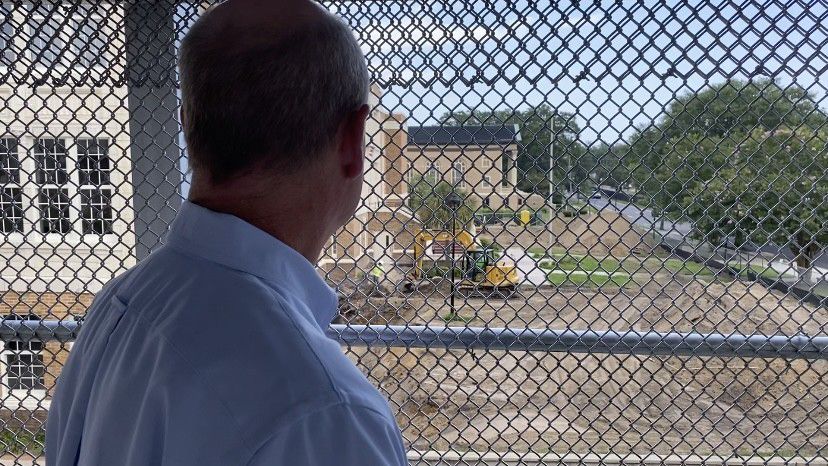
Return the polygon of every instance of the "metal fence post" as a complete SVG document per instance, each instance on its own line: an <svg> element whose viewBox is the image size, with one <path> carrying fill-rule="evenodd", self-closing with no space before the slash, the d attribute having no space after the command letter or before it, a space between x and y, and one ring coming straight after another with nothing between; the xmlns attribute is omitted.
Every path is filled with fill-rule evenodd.
<svg viewBox="0 0 828 466"><path fill-rule="evenodd" d="M160 242L182 201L180 192L182 180L180 165L182 155L179 143L180 129L177 114L178 106L176 64L175 2L167 0L153 1L132 0L127 3L125 16L126 28L126 56L131 154L133 167L132 178L134 187L133 204L135 211L136 258L140 260L147 256Z"/></svg>

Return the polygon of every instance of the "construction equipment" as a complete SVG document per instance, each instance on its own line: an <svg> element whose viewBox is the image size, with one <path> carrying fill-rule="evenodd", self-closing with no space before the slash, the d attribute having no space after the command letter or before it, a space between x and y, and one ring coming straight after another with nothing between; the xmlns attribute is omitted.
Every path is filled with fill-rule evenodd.
<svg viewBox="0 0 828 466"><path fill-rule="evenodd" d="M432 247L432 253L441 254L447 259L451 259L451 252L446 253L445 248L455 248L454 253L457 254L454 264L460 266L460 280L455 283L455 290L467 296L479 293L485 297L508 297L513 295L519 282L517 269L513 261L506 258L497 258L494 249L483 246L476 241L471 233L465 230L460 230L454 237L447 231L433 231L423 230L415 236L414 247L414 266L410 276L412 280L411 289L416 282L424 279L423 262L428 248ZM453 279L458 278L455 271L454 275Z"/></svg>

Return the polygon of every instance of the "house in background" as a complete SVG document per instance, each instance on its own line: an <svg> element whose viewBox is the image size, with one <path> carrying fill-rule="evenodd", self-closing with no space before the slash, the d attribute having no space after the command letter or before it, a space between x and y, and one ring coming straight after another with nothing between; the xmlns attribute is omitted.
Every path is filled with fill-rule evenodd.
<svg viewBox="0 0 828 466"><path fill-rule="evenodd" d="M429 126L409 127L408 143L405 148L406 166L406 179L410 184L424 178L432 183L444 181L455 186L469 197L470 204L474 207L487 207L493 210L505 209L518 210L526 206L532 209L540 209L544 204L543 197L517 190L518 169L516 163L521 137L518 125L468 126Z"/></svg>

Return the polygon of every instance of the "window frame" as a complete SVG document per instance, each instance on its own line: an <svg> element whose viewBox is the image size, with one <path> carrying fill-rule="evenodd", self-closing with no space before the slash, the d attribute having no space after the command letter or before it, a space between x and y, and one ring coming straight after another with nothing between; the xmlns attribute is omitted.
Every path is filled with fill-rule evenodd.
<svg viewBox="0 0 828 466"><path fill-rule="evenodd" d="M18 51L15 45L15 24L13 23L14 13L15 9L9 9L6 2L0 2L0 12L2 12L5 18L0 25L0 69L5 69L13 67L18 58ZM5 29L9 26L10 30Z"/></svg>
<svg viewBox="0 0 828 466"><path fill-rule="evenodd" d="M21 182L20 142L18 138L10 137L1 137L0 142L0 232L5 236L23 233L25 226L25 212L23 208L23 188ZM12 228L7 228L7 225L12 225Z"/></svg>
<svg viewBox="0 0 828 466"><path fill-rule="evenodd" d="M82 2L73 10L69 10L63 5L52 8L36 5L30 2L27 6L28 10L23 28L29 33L23 53L38 70L56 70L64 72L70 69L91 70L105 70L112 65L111 40L104 32L94 36L82 36L77 33L84 25L97 24L99 30L106 19L106 15L95 12L96 3ZM42 32L47 27L55 29L54 34L39 51L53 50L58 52L50 62L44 62L45 53L36 53L35 41L41 40L41 36L35 33ZM94 39L103 37L104 41L98 48L93 48ZM95 57L96 61L88 63L83 59L84 53L92 54L88 58ZM78 45L77 40L82 40L84 44Z"/></svg>
<svg viewBox="0 0 828 466"><path fill-rule="evenodd" d="M43 235L55 235L63 238L74 232L73 222L71 217L72 199L69 189L71 185L69 173L69 154L67 138L56 137L58 138L35 138L33 150L36 166L35 182L37 187L36 205L38 212L38 221L37 230ZM47 146L46 141L53 141L55 150L54 154L61 154L55 149L62 145L63 167L57 155L53 156L55 163L55 169L46 168L47 157L50 153ZM58 215L53 219L50 214L54 208L59 212L65 212L65 215ZM54 200L50 194L53 190L57 192L57 196ZM54 170L55 174L50 179L49 170ZM60 225L57 230L53 229L54 222ZM64 230L64 221L68 228Z"/></svg>
<svg viewBox="0 0 828 466"><path fill-rule="evenodd" d="M111 181L114 163L110 154L111 142L109 138L100 138L80 137L75 140L76 154L76 169L78 174L77 187L77 194L80 199L80 231L82 235L100 237L113 234L116 216L112 201L116 190ZM95 227L100 224L100 228Z"/></svg>
<svg viewBox="0 0 828 466"><path fill-rule="evenodd" d="M466 188L467 184L465 178L465 164L461 161L454 161L452 164L452 184L459 188Z"/></svg>
<svg viewBox="0 0 828 466"><path fill-rule="evenodd" d="M47 368L43 353L46 345L40 341L10 341L4 343L0 357L0 370L2 374L2 386L0 392L4 406L10 409L24 408L28 409L49 408L50 402L47 397L46 378ZM30 314L25 316L10 314L3 316L3 320L28 320L39 321L40 317ZM32 388L12 387L11 379L33 379ZM33 359L30 364L18 363L24 359L20 356L29 356ZM19 367L20 371L18 376L12 378L11 373L12 367ZM29 369L28 375L24 372L27 367L40 367L38 371Z"/></svg>

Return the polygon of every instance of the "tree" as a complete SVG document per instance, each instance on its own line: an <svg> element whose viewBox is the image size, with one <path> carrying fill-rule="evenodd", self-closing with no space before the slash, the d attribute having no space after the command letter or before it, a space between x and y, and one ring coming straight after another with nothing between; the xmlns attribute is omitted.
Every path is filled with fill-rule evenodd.
<svg viewBox="0 0 828 466"><path fill-rule="evenodd" d="M677 153L691 155L686 148L698 142L703 145L695 150L703 157L708 154L704 151L712 146L731 145L741 137L756 130L773 131L782 128L817 130L824 127L828 118L818 107L813 95L797 85L783 87L774 81L765 79L747 82L736 80L729 80L694 93L688 93L678 97L669 104L662 118L658 122L639 128L627 144L618 145L615 152L621 154L628 171L633 174L634 182L654 203L658 208L668 212L676 210L671 207L673 199L662 190L662 183L665 179L676 176L671 172L676 168L669 159ZM692 176L690 171L685 171L677 182L694 184L686 176ZM677 151L676 146L686 146Z"/></svg>
<svg viewBox="0 0 828 466"><path fill-rule="evenodd" d="M674 201L676 209L682 209L693 220L699 236L714 243L719 243L726 237L733 238L738 246L748 241L759 244L771 242L788 246L794 253L798 266L808 268L813 258L828 245L828 179L828 132L818 132L805 128L794 130L784 128L769 132L758 129L744 136L725 139L705 138L697 139L695 146L689 142L680 142L668 164L676 170L676 181L665 182L665 191L676 191ZM682 187L677 187L680 179L691 180ZM683 171L692 171L691 167L699 168L694 175ZM701 154L708 155L708 162L703 161Z"/></svg>
<svg viewBox="0 0 828 466"><path fill-rule="evenodd" d="M521 135L517 157L518 179L517 189L547 195L549 190L548 178L551 134L550 123L554 113L554 125L556 136L554 151L554 178L556 186L565 186L565 168L568 161L571 168L570 182L575 186L587 179L591 166L583 160L587 152L577 140L580 129L572 114L554 111L549 105L543 104L536 107L523 110L457 110L445 114L440 118L441 124L462 126L469 125L518 125Z"/></svg>
<svg viewBox="0 0 828 466"><path fill-rule="evenodd" d="M409 206L423 226L428 229L447 229L451 227L452 216L459 227L465 227L473 218L473 209L465 192L445 181L437 179L431 176L422 176L413 180L411 191L408 202ZM445 197L453 191L458 194L464 201L454 213L445 205Z"/></svg>

